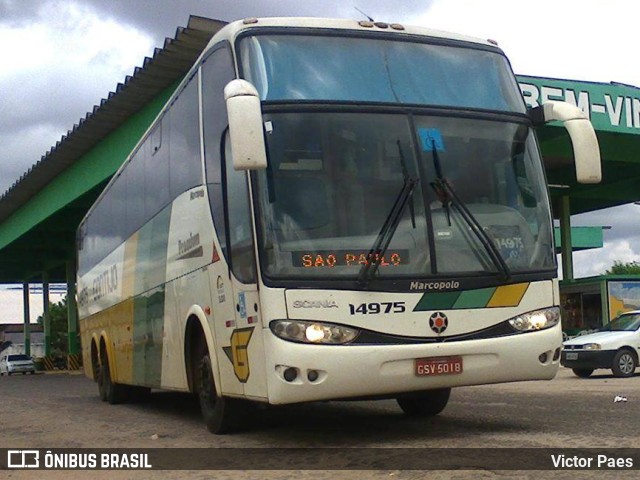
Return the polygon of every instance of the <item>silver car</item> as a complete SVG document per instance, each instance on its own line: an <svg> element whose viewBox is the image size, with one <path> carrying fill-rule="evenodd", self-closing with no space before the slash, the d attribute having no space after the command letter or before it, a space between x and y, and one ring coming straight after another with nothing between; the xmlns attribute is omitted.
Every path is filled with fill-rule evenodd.
<svg viewBox="0 0 640 480"><path fill-rule="evenodd" d="M4 355L0 360L0 375L6 374L11 375L14 373L22 373L23 375L27 373L34 374L35 372L35 366L32 358L26 355L20 354L14 354L10 355Z"/></svg>

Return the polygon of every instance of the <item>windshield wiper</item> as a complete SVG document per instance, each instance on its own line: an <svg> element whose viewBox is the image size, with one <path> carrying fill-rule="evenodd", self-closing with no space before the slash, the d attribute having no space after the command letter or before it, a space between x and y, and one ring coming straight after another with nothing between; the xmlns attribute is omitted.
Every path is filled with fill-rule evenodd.
<svg viewBox="0 0 640 480"><path fill-rule="evenodd" d="M430 184L434 189L439 197L446 197L442 200L445 207L449 225L451 225L450 216L448 208L449 203L459 214L479 240L483 246L497 269L500 273L503 280L507 280L511 278L511 274L509 268L497 247L475 217L460 199L447 179L443 176L441 167L434 140L432 146L432 153L437 179Z"/></svg>
<svg viewBox="0 0 640 480"><path fill-rule="evenodd" d="M400 150L401 165L404 178L403 186L397 197L391 210L386 218L373 246L370 250L367 257L367 261L361 268L358 274L357 281L359 285L366 286L367 282L376 274L385 253L396 231L406 207L411 203L411 216L413 225L415 229L415 215L412 202L412 195L418 180L409 176L402 151L400 147L400 143L398 140L398 146Z"/></svg>

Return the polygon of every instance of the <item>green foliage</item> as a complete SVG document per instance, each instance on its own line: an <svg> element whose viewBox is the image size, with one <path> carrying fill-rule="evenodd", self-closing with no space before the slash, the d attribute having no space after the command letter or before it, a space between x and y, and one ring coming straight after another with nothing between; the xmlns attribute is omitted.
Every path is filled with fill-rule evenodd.
<svg viewBox="0 0 640 480"><path fill-rule="evenodd" d="M50 303L49 308L51 349L53 355L68 355L68 326L67 299L66 297L57 303ZM43 325L43 317L41 315L37 320L38 325Z"/></svg>
<svg viewBox="0 0 640 480"><path fill-rule="evenodd" d="M640 274L640 262L636 261L628 262L614 261L613 265L604 273L607 275L635 275Z"/></svg>

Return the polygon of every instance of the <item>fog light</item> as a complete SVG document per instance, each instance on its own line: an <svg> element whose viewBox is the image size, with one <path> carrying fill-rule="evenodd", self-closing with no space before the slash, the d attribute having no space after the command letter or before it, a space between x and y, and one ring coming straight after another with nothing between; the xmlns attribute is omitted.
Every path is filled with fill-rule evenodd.
<svg viewBox="0 0 640 480"><path fill-rule="evenodd" d="M546 352L539 355L539 361L542 363L546 363L548 358L548 356Z"/></svg>
<svg viewBox="0 0 640 480"><path fill-rule="evenodd" d="M298 373L296 368L292 367L288 367L284 372L283 375L284 379L288 382L293 382L297 377Z"/></svg>
<svg viewBox="0 0 640 480"><path fill-rule="evenodd" d="M319 373L315 370L309 370L307 374L307 377L310 382L314 382L318 379L319 375Z"/></svg>

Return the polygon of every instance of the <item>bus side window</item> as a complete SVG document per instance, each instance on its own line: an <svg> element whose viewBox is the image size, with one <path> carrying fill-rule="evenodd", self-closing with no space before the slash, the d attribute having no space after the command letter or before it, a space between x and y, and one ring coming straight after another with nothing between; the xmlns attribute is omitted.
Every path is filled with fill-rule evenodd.
<svg viewBox="0 0 640 480"><path fill-rule="evenodd" d="M254 254L251 216L250 211L247 173L243 171L237 171L233 169L231 158L228 130L225 139L225 167L229 242L232 271L238 279L244 283L256 283L255 259Z"/></svg>
<svg viewBox="0 0 640 480"><path fill-rule="evenodd" d="M171 198L175 198L192 187L202 184L202 175L200 151L198 97L197 77L194 75L170 107L169 128L169 138L170 188ZM166 136L164 129L162 135Z"/></svg>

